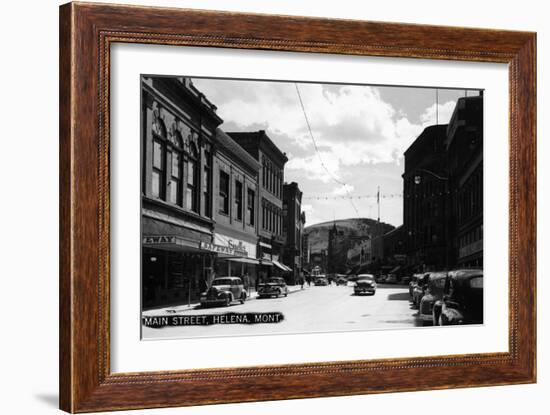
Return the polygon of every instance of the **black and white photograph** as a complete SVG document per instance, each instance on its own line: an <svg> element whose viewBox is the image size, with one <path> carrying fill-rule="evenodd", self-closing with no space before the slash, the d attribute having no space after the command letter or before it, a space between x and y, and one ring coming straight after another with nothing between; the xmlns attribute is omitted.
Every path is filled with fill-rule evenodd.
<svg viewBox="0 0 550 415"><path fill-rule="evenodd" d="M483 112L483 90L393 85L319 83L284 80L228 79L143 74L141 78L141 339L156 339L338 332L483 324Z"/></svg>

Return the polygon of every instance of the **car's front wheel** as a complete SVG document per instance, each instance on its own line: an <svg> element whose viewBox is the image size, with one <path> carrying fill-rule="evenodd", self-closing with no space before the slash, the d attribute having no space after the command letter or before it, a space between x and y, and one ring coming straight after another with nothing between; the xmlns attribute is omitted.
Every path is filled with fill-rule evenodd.
<svg viewBox="0 0 550 415"><path fill-rule="evenodd" d="M231 297L229 294L227 297L226 295L225 302L225 306L228 307L231 305Z"/></svg>

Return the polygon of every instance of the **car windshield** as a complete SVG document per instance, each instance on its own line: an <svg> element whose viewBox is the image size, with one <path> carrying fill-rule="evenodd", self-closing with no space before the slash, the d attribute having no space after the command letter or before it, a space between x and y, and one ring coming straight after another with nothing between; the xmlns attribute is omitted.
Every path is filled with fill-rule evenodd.
<svg viewBox="0 0 550 415"><path fill-rule="evenodd" d="M276 278L273 278L268 280L268 283L277 284L283 284L284 282L284 280Z"/></svg>
<svg viewBox="0 0 550 415"><path fill-rule="evenodd" d="M358 281L359 280L371 281L375 279L374 278L372 275L359 275L358 277Z"/></svg>
<svg viewBox="0 0 550 415"><path fill-rule="evenodd" d="M215 279L212 283L213 286L226 285L231 285L234 280L229 278L218 278L220 279Z"/></svg>

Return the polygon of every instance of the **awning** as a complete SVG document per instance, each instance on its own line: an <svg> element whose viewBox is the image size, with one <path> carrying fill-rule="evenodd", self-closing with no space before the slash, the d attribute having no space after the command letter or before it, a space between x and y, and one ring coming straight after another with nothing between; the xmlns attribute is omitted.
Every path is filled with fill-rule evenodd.
<svg viewBox="0 0 550 415"><path fill-rule="evenodd" d="M273 266L273 262L272 264L271 260L265 259L261 259L260 262L261 265L269 266Z"/></svg>
<svg viewBox="0 0 550 415"><path fill-rule="evenodd" d="M288 272L292 271L291 269L283 264L276 260L272 260L273 264L282 270L286 272Z"/></svg>
<svg viewBox="0 0 550 415"><path fill-rule="evenodd" d="M142 238L142 247L169 251L173 252L190 253L211 253L208 251L200 248L200 242L195 240L190 240L186 238L174 235L144 235Z"/></svg>
<svg viewBox="0 0 550 415"><path fill-rule="evenodd" d="M259 260L251 258L241 257L228 257L218 256L219 259L234 262L252 264L256 264L256 265L260 263Z"/></svg>

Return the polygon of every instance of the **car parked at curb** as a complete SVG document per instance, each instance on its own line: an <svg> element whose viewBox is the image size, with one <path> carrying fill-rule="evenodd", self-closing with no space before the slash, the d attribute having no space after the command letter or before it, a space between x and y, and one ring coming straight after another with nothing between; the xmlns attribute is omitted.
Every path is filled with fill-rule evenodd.
<svg viewBox="0 0 550 415"><path fill-rule="evenodd" d="M375 295L377 286L374 276L370 274L360 274L357 278L354 288L354 294L357 295L366 294Z"/></svg>
<svg viewBox="0 0 550 415"><path fill-rule="evenodd" d="M328 286L329 284L328 280L325 275L320 275L314 278L314 285L317 286Z"/></svg>
<svg viewBox="0 0 550 415"><path fill-rule="evenodd" d="M413 285L409 287L409 291L413 308L419 308L421 299L422 299L428 286L429 276L429 272L424 274L415 274L419 276L417 280Z"/></svg>
<svg viewBox="0 0 550 415"><path fill-rule="evenodd" d="M259 298L287 296L289 291L286 283L284 279L279 277L272 277L267 280L267 282L258 285L257 293Z"/></svg>
<svg viewBox="0 0 550 415"><path fill-rule="evenodd" d="M443 294L447 275L447 272L430 272L428 275L428 280L425 292L420 301L418 316L425 323L433 323L433 315L432 315L434 304L443 298Z"/></svg>
<svg viewBox="0 0 550 415"><path fill-rule="evenodd" d="M214 305L221 305L228 306L235 301L240 301L243 305L247 298L247 294L242 281L240 277L227 276L223 277L219 277L214 279L207 291L201 293L200 300L201 307L206 307Z"/></svg>
<svg viewBox="0 0 550 415"><path fill-rule="evenodd" d="M345 275L338 275L336 279L336 285L347 285L348 281L348 280Z"/></svg>
<svg viewBox="0 0 550 415"><path fill-rule="evenodd" d="M483 271L478 269L467 269L463 270L456 270L449 272L445 282L444 291L442 299L436 302L432 311L433 323L440 326L449 325L474 324L479 324L483 323Z"/></svg>

